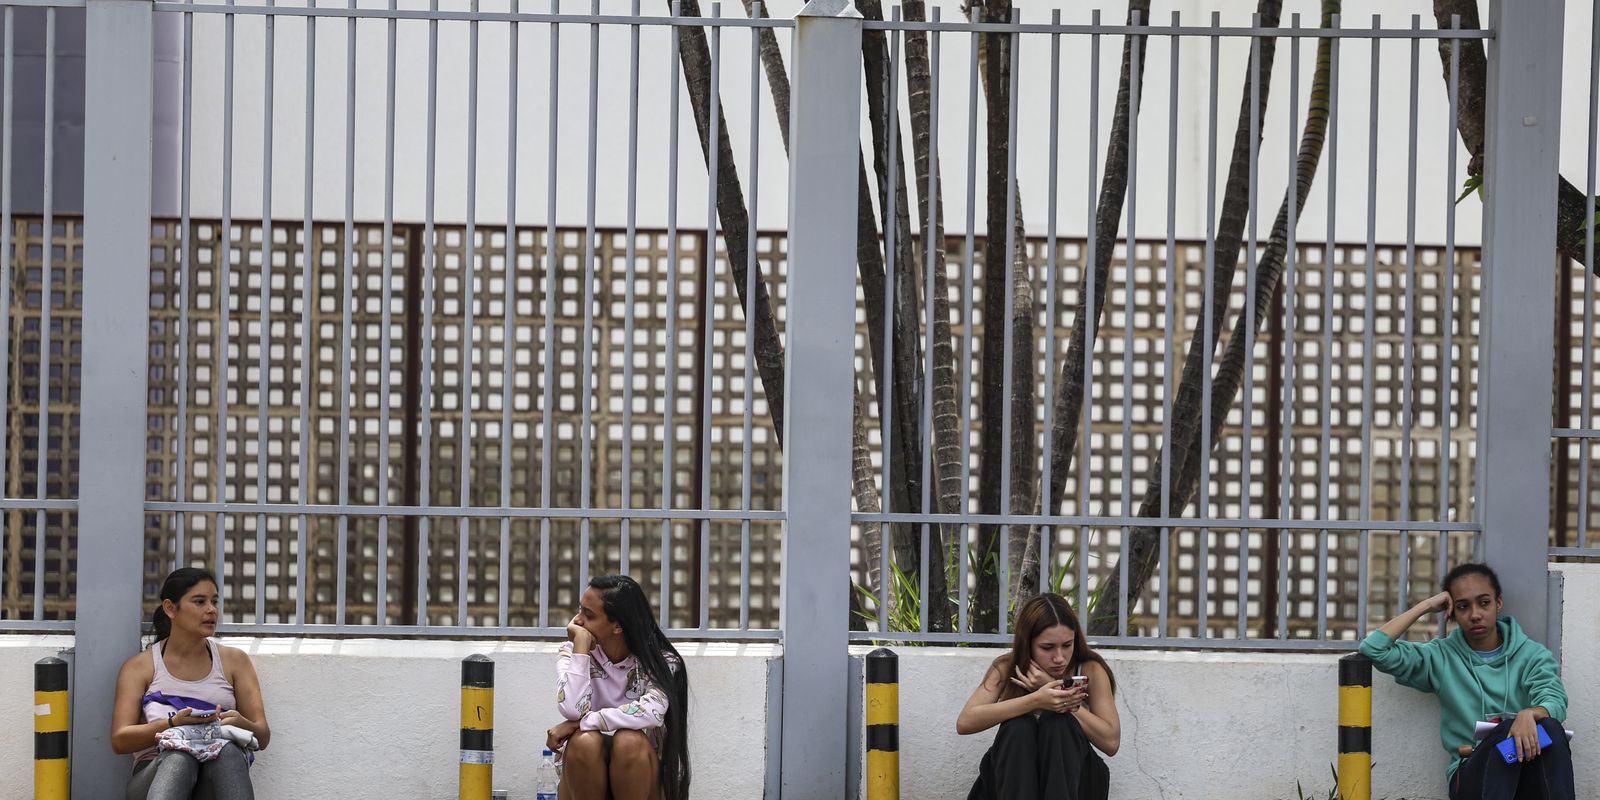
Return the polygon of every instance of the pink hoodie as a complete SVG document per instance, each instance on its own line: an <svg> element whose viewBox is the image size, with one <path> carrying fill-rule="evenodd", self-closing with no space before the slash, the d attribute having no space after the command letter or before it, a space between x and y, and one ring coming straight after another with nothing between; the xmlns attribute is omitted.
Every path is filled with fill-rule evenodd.
<svg viewBox="0 0 1600 800"><path fill-rule="evenodd" d="M613 664L597 645L589 654L574 654L571 642L561 644L557 665L558 678L557 693L558 708L564 719L579 721L579 731L596 730L606 732L628 729L643 731L658 750L664 733L663 726L669 703L666 691L649 678L632 655ZM675 673L680 666L669 652L666 660Z"/></svg>

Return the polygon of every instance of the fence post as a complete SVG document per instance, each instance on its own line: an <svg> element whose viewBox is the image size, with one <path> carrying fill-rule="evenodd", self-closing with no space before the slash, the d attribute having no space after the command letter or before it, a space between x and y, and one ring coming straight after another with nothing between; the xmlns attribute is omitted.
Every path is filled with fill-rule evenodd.
<svg viewBox="0 0 1600 800"><path fill-rule="evenodd" d="M787 799L846 797L848 572L851 498L850 492L851 400L854 377L856 200L859 154L862 18L847 0L811 0L796 18L791 115L787 329L783 494L787 520L782 543L781 620L785 658L781 746L781 795Z"/></svg>
<svg viewBox="0 0 1600 800"><path fill-rule="evenodd" d="M72 705L72 795L85 798L121 796L128 774L127 760L112 753L109 736L116 674L122 661L137 651L142 599L144 452L148 422L146 417L153 69L153 3L148 0L86 0L84 236L80 475L77 549L75 695Z"/></svg>
<svg viewBox="0 0 1600 800"><path fill-rule="evenodd" d="M1367 657L1359 653L1352 653L1341 658L1338 663L1338 735L1337 782L1338 796L1344 800L1371 800L1372 683L1372 665Z"/></svg>
<svg viewBox="0 0 1600 800"><path fill-rule="evenodd" d="M1483 531L1485 559L1500 573L1507 608L1534 637L1546 637L1546 580L1550 500L1551 410L1553 406L1553 332L1548 324L1529 322L1548 319L1553 307L1558 267L1555 249L1557 181L1563 29L1563 0L1535 3L1495 0L1490 6L1487 85L1483 284L1480 341L1476 514Z"/></svg>

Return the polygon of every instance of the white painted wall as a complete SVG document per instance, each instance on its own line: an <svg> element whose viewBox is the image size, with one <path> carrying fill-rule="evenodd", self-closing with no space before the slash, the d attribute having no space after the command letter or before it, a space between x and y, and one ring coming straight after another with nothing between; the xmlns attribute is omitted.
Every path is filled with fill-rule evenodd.
<svg viewBox="0 0 1600 800"><path fill-rule="evenodd" d="M1216 798L1294 798L1299 780L1311 796L1325 796L1331 782L1329 767L1337 759L1337 654L1117 651L1104 652L1119 682L1118 707L1124 729L1120 754L1108 760L1116 800L1212 800ZM964 798L994 733L958 736L953 727L957 714L991 660L1003 651L986 648L900 648L901 794L908 798ZM1374 673L1373 796L1418 800L1446 797L1443 775L1446 756L1438 744L1438 703L1433 696L1397 685L1390 676ZM1570 699L1567 727L1574 729L1578 798L1600 799L1600 762L1593 755L1600 740L1600 565L1561 564L1551 567L1564 578L1563 677Z"/></svg>
<svg viewBox="0 0 1600 800"><path fill-rule="evenodd" d="M1186 38L1181 47L1177 122L1169 123L1170 40L1150 39L1138 154L1138 227L1141 237L1165 237L1169 128L1177 132L1176 232L1181 238L1205 235L1209 50L1204 39ZM519 223L536 226L546 220L551 118L548 26L524 25L520 34L516 190ZM317 27L313 203L317 218L341 219L345 208L347 28L342 20L325 20ZM509 34L503 22L479 25L477 218L482 225L504 225L508 189ZM277 218L299 219L304 209L306 25L297 17L276 24L273 201ZM587 203L589 29L573 23L561 28L557 114L556 219L562 225L583 225ZM1367 239L1370 50L1365 42L1349 41L1342 51L1335 230L1341 242ZM1419 45L1418 240L1443 244L1446 216L1466 174L1467 154L1461 153L1454 175L1447 174L1448 104L1437 51L1432 40ZM466 219L469 37L465 23L439 25L437 215L442 222ZM383 218L386 23L370 19L357 24L354 216L363 221ZM262 20L245 15L236 22L233 210L238 219L258 216L262 201L265 52ZM1379 176L1375 238L1383 244L1405 240L1410 44L1389 39L1383 48L1378 128ZM420 222L425 212L427 24L413 21L398 25L396 218ZM195 15L193 198L196 215L221 214L224 41L221 15ZM597 221L614 227L626 223L628 30L608 25L600 33ZM1058 221L1060 236L1084 236L1088 214L1088 38L1070 35L1062 39ZM667 87L681 76L668 61L666 32L658 26L643 31L638 224L664 227L667 213ZM1023 215L1034 234L1046 231L1050 44L1046 36L1029 36L1022 46L1018 159ZM942 39L940 127L946 230L965 231L969 37L947 33ZM1581 186L1586 162L1589 7L1568 2L1562 170ZM1260 236L1265 239L1287 184L1290 42L1280 42L1260 159ZM722 98L738 168L749 195L750 89L749 35L744 28L723 32ZM772 229L786 226L787 164L769 98L761 100L759 226ZM1224 182L1248 51L1247 39L1221 40L1217 185ZM680 125L679 223L686 227L705 225L705 169L685 95ZM1352 0L1343 6L1345 27L1368 27L1381 11L1384 27L1435 26L1431 4L1420 0ZM1186 24L1205 24L1214 8L1227 26L1248 26L1255 2L1182 0L1159 7L1157 23L1166 24L1176 9ZM1102 37L1098 160L1103 157L1115 100L1122 40ZM1327 225L1327 157L1298 229L1302 240L1321 240ZM1047 23L1051 6L1061 7L1063 22L1088 24L1090 7L1064 2L1027 7L1024 22ZM1478 242L1482 207L1476 198L1456 206L1459 244ZM519 0L524 12L589 13L589 0ZM1315 60L1315 39L1300 47L1300 112L1303 119ZM1106 24L1122 24L1126 3L1097 3ZM768 7L774 17L791 17L803 5L797 0L774 0ZM627 0L599 0L603 14L628 14ZM934 0L947 21L962 18L957 2ZM506 11L518 0L483 0L484 11ZM643 0L644 14L666 14L665 0ZM1315 5L1301 9L1303 26L1316 26ZM723 14L744 15L739 4L728 0ZM400 0L401 8L426 8L424 0ZM980 185L975 227L984 228ZM465 10L461 0L444 0L442 7Z"/></svg>
<svg viewBox="0 0 1600 800"><path fill-rule="evenodd" d="M235 638L227 641L252 653L262 677L276 738L253 772L259 796L266 800L301 797L454 798L457 747L459 659L476 651L496 660L496 783L524 800L530 795L538 748L550 723L555 650L552 643ZM1325 794L1336 753L1336 654L1108 651L1118 679L1123 748L1109 763L1117 800L1295 797L1295 781ZM767 754L766 663L781 651L774 645L718 643L682 647L692 672L691 743L697 797L760 798ZM900 648L901 780L903 798L963 798L992 735L957 736L955 716L997 650L980 648ZM1579 798L1600 798L1600 659L1600 565L1553 565L1563 584L1562 672L1571 699L1567 725L1574 730ZM1374 796L1442 799L1444 754L1437 744L1437 703L1431 696L1398 686L1380 673L1374 680ZM0 636L0 764L0 797L25 797L31 794L31 751L32 663L72 644L67 636Z"/></svg>
<svg viewBox="0 0 1600 800"><path fill-rule="evenodd" d="M250 652L261 678L275 738L251 771L258 798L336 797L374 800L456 798L461 658L475 652L496 660L495 784L520 800L529 800L547 728L559 720L554 711L555 643L228 638L221 640ZM679 646L690 669L691 762L695 783L706 796L761 797L765 771L767 662L780 651L770 644L690 643ZM32 770L20 768L32 761L32 662L71 644L71 637L0 636L0 720L0 762L18 767L0 771L0 798L31 797Z"/></svg>

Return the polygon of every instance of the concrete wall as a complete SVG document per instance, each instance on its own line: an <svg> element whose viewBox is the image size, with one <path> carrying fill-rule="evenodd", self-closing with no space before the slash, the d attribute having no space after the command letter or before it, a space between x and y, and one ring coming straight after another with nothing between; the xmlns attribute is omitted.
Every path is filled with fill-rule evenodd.
<svg viewBox="0 0 1600 800"><path fill-rule="evenodd" d="M261 678L275 738L252 770L258 798L336 797L361 799L456 798L459 715L460 659L478 651L496 660L495 787L509 789L513 798L530 798L546 729L557 721L553 697L556 650L554 643L281 639L222 639L251 653ZM768 644L693 643L679 646L690 668L691 761L696 784L706 796L762 797L765 771L767 664L778 648ZM0 798L31 797L31 750L32 662L71 644L71 637L0 637L0 712L8 722L0 732L0 762L18 767L0 771Z"/></svg>
<svg viewBox="0 0 1600 800"><path fill-rule="evenodd" d="M497 785L528 798L544 730L555 720L550 705L556 647L551 643L238 638L227 641L252 653L263 681L276 739L253 772L259 796L266 800L291 797L440 798L455 797L459 660L472 652L487 653L497 661ZM1336 653L1124 651L1106 653L1118 679L1124 745L1109 762L1116 800L1296 797L1296 780L1325 797L1336 752ZM697 797L761 798L768 750L768 664L781 650L770 644L689 644L682 648L691 668L691 744ZM901 792L904 798L963 798L993 734L955 735L954 719L997 650L981 648L901 648ZM1561 644L1580 799L1600 799L1600 606L1600 565L1554 565L1563 601ZM1432 696L1401 687L1380 673L1374 686L1374 797L1443 798L1444 753L1437 745L1437 703ZM73 643L68 636L0 636L0 764L0 798L31 795L31 749L32 663Z"/></svg>
<svg viewBox="0 0 1600 800"><path fill-rule="evenodd" d="M1106 651L1119 683L1118 706L1123 728L1121 752L1108 760L1116 800L1166 800L1223 798L1294 798L1299 780L1309 794L1324 796L1331 785L1330 766L1336 759L1337 654L1151 651ZM993 731L965 737L955 734L954 720L990 661L1003 651L985 648L900 648L901 796L920 798L964 798L976 774L978 762L992 740ZM1600 565L1553 565L1563 585L1562 648L1563 676L1570 698L1567 726L1575 731L1577 797L1600 800L1600 760L1593 755L1600 740ZM1446 797L1443 775L1446 757L1437 740L1438 705L1434 696L1400 686L1380 672L1374 679L1373 796L1414 800Z"/></svg>

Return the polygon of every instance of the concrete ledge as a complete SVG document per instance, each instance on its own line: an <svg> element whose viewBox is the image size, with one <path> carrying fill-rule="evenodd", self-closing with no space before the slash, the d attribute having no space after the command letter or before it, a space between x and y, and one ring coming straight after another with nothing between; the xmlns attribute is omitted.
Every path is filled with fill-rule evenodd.
<svg viewBox="0 0 1600 800"><path fill-rule="evenodd" d="M249 651L261 678L275 738L251 772L258 798L334 797L379 799L456 797L458 757L460 659L475 652L489 655L496 663L495 787L509 789L512 797L531 797L545 730L558 720L553 707L557 642L343 640L222 637L221 642ZM767 729L767 664L782 652L776 644L688 643L678 646L690 668L691 762L696 786L724 797L757 798L763 793ZM13 722L0 732L0 759L19 768L0 772L0 797L31 797L31 751L32 662L72 644L72 637L0 636L0 674L7 676L0 697L0 713Z"/></svg>

